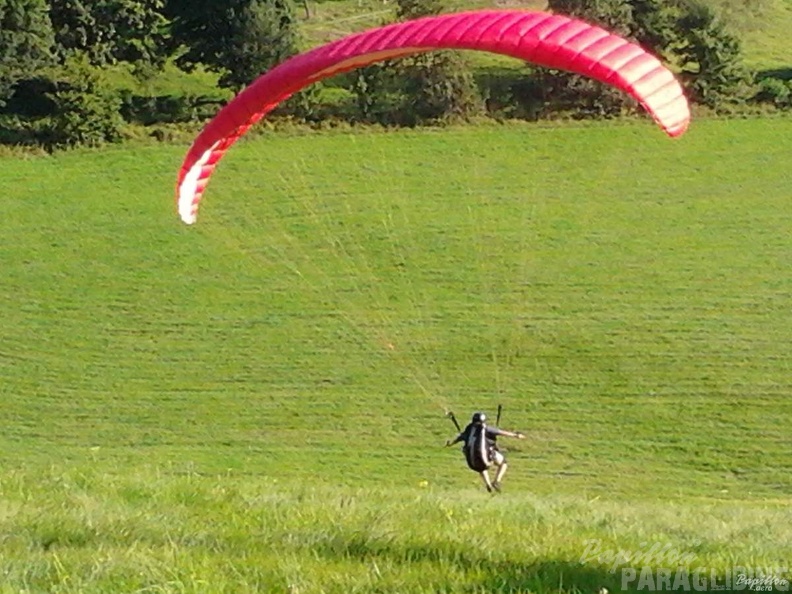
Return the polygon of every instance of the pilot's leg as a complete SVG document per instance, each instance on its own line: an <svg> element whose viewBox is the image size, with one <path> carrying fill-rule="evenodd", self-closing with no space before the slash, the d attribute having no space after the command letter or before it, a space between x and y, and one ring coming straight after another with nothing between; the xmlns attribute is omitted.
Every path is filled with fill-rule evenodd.
<svg viewBox="0 0 792 594"><path fill-rule="evenodd" d="M486 470L484 470L480 472L480 476L481 476L486 488L488 492L492 492L493 488L493 485L490 479L489 472Z"/></svg>
<svg viewBox="0 0 792 594"><path fill-rule="evenodd" d="M493 488L500 492L500 484L507 470L508 466L506 462L505 458L501 452L495 450L492 455L493 462L497 468L494 484L493 482Z"/></svg>

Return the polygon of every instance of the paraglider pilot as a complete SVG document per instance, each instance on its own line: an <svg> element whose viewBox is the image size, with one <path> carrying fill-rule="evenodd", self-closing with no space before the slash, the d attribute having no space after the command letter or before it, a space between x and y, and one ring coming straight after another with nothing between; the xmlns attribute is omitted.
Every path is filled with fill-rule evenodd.
<svg viewBox="0 0 792 594"><path fill-rule="evenodd" d="M480 474L488 491L500 491L501 483L507 469L506 459L497 446L497 437L502 436L524 439L525 435L519 432L507 431L494 426L488 426L486 415L482 412L477 412L472 415L471 422L459 433L455 439L446 441L446 448L459 442L463 442L462 449L469 467ZM488 469L493 465L497 468L494 483L490 478Z"/></svg>

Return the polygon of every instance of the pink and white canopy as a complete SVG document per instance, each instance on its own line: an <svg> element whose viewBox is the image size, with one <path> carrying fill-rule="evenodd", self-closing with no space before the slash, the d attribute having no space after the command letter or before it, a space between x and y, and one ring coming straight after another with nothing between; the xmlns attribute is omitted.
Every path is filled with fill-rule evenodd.
<svg viewBox="0 0 792 594"><path fill-rule="evenodd" d="M675 137L684 133L690 121L689 107L681 86L673 74L655 57L634 43L585 22L560 15L516 10L483 10L434 16L388 25L351 35L290 58L262 75L233 99L206 125L189 150L178 175L177 204L180 217L187 225L195 222L201 197L216 165L232 144L254 124L292 94L319 80L380 61L441 49L479 50L511 56L541 66L574 72L608 84L629 94L639 102L669 136Z"/></svg>

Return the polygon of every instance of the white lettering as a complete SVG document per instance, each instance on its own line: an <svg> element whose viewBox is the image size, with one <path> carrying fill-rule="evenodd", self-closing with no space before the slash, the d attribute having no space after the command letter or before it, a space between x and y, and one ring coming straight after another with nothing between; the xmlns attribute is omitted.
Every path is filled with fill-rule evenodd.
<svg viewBox="0 0 792 594"><path fill-rule="evenodd" d="M635 581L636 577L636 570L633 568L623 568L622 571L621 590L626 590L629 583Z"/></svg>
<svg viewBox="0 0 792 594"><path fill-rule="evenodd" d="M732 586L734 590L740 591L746 589L746 572L748 571L746 568L737 566L733 568L732 574L733 578L732 581Z"/></svg>
<svg viewBox="0 0 792 594"><path fill-rule="evenodd" d="M707 589L707 580L700 574L705 570L702 568L697 568L693 573L693 586L694 590L699 591L703 591Z"/></svg>
<svg viewBox="0 0 792 594"><path fill-rule="evenodd" d="M583 542L586 547L579 561L582 564L584 564L595 559L597 554L601 548L601 541L597 539L588 539Z"/></svg>
<svg viewBox="0 0 792 594"><path fill-rule="evenodd" d="M669 590L671 587L671 573L670 569L662 568L657 569L657 585L656 583L657 590Z"/></svg>
<svg viewBox="0 0 792 594"><path fill-rule="evenodd" d="M656 591L653 573L651 567L645 566L642 567L637 587L639 591L645 588L651 591Z"/></svg>
<svg viewBox="0 0 792 594"><path fill-rule="evenodd" d="M675 591L680 589L686 592L690 591L690 583L688 574L686 569L680 567L675 574L673 584L671 589Z"/></svg>

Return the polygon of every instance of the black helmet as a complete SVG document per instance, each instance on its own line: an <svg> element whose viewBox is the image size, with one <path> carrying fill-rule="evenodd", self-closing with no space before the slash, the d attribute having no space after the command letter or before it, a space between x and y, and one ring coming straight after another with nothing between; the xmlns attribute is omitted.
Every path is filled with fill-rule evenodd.
<svg viewBox="0 0 792 594"><path fill-rule="evenodd" d="M481 412L475 412L472 416L472 423L476 424L480 424L484 423L487 419L485 413Z"/></svg>

